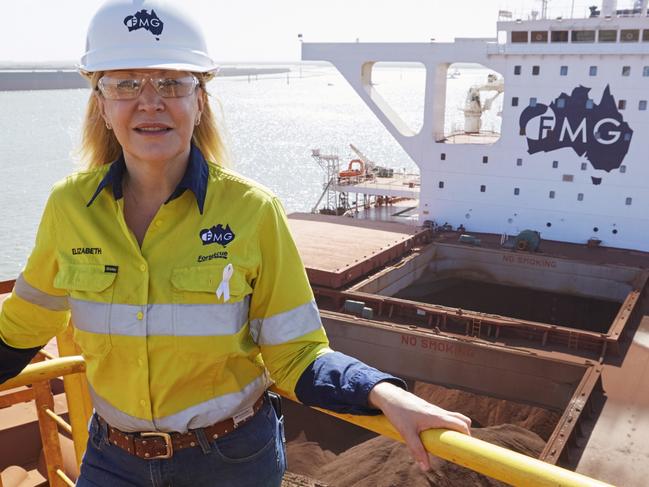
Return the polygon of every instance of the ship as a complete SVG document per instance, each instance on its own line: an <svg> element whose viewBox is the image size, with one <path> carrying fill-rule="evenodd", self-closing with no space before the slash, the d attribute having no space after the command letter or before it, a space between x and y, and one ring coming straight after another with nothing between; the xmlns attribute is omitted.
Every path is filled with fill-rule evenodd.
<svg viewBox="0 0 649 487"><path fill-rule="evenodd" d="M546 0L541 11L522 19L502 11L495 38L463 38L447 43L302 43L303 61L330 61L415 163L420 175L401 179L357 150L349 164L316 148L311 154L327 173L323 195L311 214L291 214L289 220L333 347L408 380L409 386L424 383L526 407L536 407L556 414L541 452L529 463L519 455L464 441L447 432L427 436L426 444L433 453L514 485L600 485L643 486L649 476L649 317L649 242L645 209L649 201L649 167L644 163L649 130L645 84L649 82L649 39L648 0L620 10L615 1L605 0L582 18L548 18ZM417 63L426 70L423 125L416 133L390 107L371 78L377 62ZM61 381L55 379L49 413L38 412L41 423L12 424L3 438L33 437L57 435L40 424L53 415L66 425L88 408L81 384L66 384L67 405L53 405L64 396ZM467 91L462 126L447 123L451 107L446 107L447 80L456 78L454 63L481 65L490 74ZM67 372L82 372L83 364L66 337L59 337L59 354L68 358ZM51 454L46 467L52 486L65 476L62 455ZM38 391L22 388L1 396L0 406L31 400ZM15 458L14 464L28 465L15 448L5 446L0 459ZM344 417L380 433L391 435L385 425ZM485 115L496 109L500 127L483 127ZM56 354L46 350L39 359L46 363ZM288 418L299 405L286 404ZM8 293L13 283L4 283L0 290ZM72 427L72 437L84 435ZM316 213L322 202L326 214Z"/></svg>

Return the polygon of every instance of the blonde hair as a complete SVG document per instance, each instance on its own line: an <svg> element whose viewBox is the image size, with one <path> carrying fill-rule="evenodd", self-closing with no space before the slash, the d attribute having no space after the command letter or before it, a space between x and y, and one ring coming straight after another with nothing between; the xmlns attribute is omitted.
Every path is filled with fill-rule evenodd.
<svg viewBox="0 0 649 487"><path fill-rule="evenodd" d="M92 91L87 106L82 128L82 139L79 151L82 160L87 168L95 168L112 162L120 156L122 149L113 131L108 129L101 114L97 94L97 86L99 79L103 76L103 72L88 73ZM229 155L223 139L222 130L219 126L209 102L209 96L205 88L205 83L212 77L199 73L193 73L199 80L201 89L200 94L204 100L204 105L200 124L193 129L192 142L199 148L206 160L210 161L222 166L229 166Z"/></svg>

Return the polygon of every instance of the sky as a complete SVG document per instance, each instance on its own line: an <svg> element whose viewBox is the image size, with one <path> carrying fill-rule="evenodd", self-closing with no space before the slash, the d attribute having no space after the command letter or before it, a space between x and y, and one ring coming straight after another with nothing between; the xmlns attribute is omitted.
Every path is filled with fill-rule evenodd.
<svg viewBox="0 0 649 487"><path fill-rule="evenodd" d="M511 10L516 17L526 18L530 10L541 10L541 0L229 0L175 0L197 18L204 28L211 56L219 63L294 62L300 61L300 48L297 36L301 33L305 42L354 42L357 38L362 42L410 42L451 41L456 37L495 37L498 10ZM0 31L0 64L63 61L77 62L85 44L85 33L90 18L103 0L1 0ZM600 4L600 0L549 0L549 16L568 16L574 3L575 16L583 17L588 5ZM618 0L621 9L632 0Z"/></svg>

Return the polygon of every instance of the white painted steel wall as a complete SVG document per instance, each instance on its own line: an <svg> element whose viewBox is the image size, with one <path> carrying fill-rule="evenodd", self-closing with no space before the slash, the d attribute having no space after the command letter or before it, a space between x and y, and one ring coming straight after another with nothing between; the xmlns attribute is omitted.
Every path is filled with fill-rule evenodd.
<svg viewBox="0 0 649 487"><path fill-rule="evenodd" d="M420 168L421 174L420 219L465 226L468 231L515 234L528 228L540 231L545 239L582 243L593 237L600 239L605 246L649 251L649 109L639 110L640 100L649 101L649 68L649 42L624 43L498 44L495 39L456 39L455 43L336 43L304 43L302 55L303 60L327 60L335 66ZM620 112L633 131L630 147L622 163L625 172L615 169L609 172L595 170L584 156L579 157L571 147L528 155L526 137L519 134L519 117L533 96L547 106L563 92L569 94L580 85L590 88L589 96L597 105L607 83L616 102L626 99L626 108ZM452 63L478 63L504 76L505 82L501 138L491 145L439 143L434 140L444 129L447 67ZM427 71L423 125L421 131L415 134L408 131L370 85L372 64L379 62L419 62ZM649 29L648 18L631 17L611 19L572 19L568 21L546 20L497 23L500 31L522 30L619 29ZM602 177L601 185L593 185L591 177ZM597 66L597 76L589 76L590 66ZM622 76L623 66L630 66L629 76ZM513 75L516 64L521 66L521 75ZM532 75L532 66L539 66L539 75ZM518 106L512 107L512 97L519 97ZM567 67L566 76L560 75L562 65ZM572 182L563 181L565 175L572 176ZM438 188L440 180L444 182L444 189ZM558 161L558 167L553 169L553 161Z"/></svg>

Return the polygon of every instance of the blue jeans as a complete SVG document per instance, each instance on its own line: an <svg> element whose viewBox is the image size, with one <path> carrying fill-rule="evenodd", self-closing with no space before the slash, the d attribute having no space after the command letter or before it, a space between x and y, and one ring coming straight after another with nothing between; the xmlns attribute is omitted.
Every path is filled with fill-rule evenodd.
<svg viewBox="0 0 649 487"><path fill-rule="evenodd" d="M203 434L199 434L200 445L176 451L171 458L148 460L134 456L108 442L106 433L94 415L90 422L88 446L82 461L80 476L76 485L80 487L92 486L109 487L200 487L204 486L235 487L279 487L286 467L283 420L278 418L266 397L262 407L254 417L230 433L218 439L210 441Z"/></svg>

